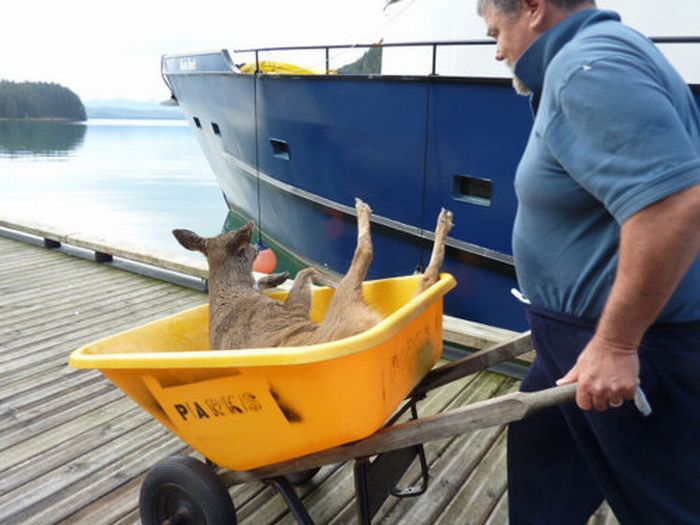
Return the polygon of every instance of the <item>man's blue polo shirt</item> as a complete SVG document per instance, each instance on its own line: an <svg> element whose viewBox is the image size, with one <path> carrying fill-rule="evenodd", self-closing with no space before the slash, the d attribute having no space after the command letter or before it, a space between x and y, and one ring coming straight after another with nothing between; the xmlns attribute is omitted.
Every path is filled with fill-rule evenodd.
<svg viewBox="0 0 700 525"><path fill-rule="evenodd" d="M516 66L516 73L533 92L531 102L536 115L528 145L517 170L515 185L519 203L513 234L513 248L519 284L526 297L536 305L590 319L599 317L612 287L618 261L618 247L621 225L637 212L659 200L700 183L700 115L690 89L649 39L621 23L617 13L593 9L575 14L545 33L529 47ZM700 257L693 265L658 320L662 321L700 320Z"/></svg>

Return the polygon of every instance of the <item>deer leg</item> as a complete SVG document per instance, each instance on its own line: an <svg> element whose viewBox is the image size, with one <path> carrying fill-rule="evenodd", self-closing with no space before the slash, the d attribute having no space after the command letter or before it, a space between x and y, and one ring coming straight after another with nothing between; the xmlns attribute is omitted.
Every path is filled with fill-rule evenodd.
<svg viewBox="0 0 700 525"><path fill-rule="evenodd" d="M359 199L356 199L356 204L358 235L357 245L350 268L341 281L338 287L338 291L336 295L361 297L362 283L365 279L373 258L373 247L370 229L370 219L372 211L368 205Z"/></svg>
<svg viewBox="0 0 700 525"><path fill-rule="evenodd" d="M262 291L268 289L273 288L282 284L289 278L289 273L285 271L285 272L266 275L257 280L255 286L256 290Z"/></svg>
<svg viewBox="0 0 700 525"><path fill-rule="evenodd" d="M438 281L440 270L444 262L445 252L445 242L448 235L453 226L453 213L443 208L438 217L433 248L430 260L425 272L420 283L418 293L420 293Z"/></svg>
<svg viewBox="0 0 700 525"><path fill-rule="evenodd" d="M325 274L318 270L312 276L313 283L320 286L324 286L335 289L338 285L340 281L337 279Z"/></svg>
<svg viewBox="0 0 700 525"><path fill-rule="evenodd" d="M284 305L288 312L308 317L310 315L313 297L313 292L312 283L320 284L331 288L335 288L337 282L330 277L323 274L315 268L309 267L298 272L288 293Z"/></svg>
<svg viewBox="0 0 700 525"><path fill-rule="evenodd" d="M311 288L312 279L315 275L317 271L313 268L307 268L298 272L295 278L292 286L288 293L287 298L285 302L285 306L292 308L302 307L305 311L310 312L311 308L312 292L312 286Z"/></svg>

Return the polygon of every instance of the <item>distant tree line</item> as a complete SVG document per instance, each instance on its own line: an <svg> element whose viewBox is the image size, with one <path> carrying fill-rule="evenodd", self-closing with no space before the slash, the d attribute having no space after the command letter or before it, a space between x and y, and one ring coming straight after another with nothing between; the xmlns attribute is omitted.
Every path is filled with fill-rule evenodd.
<svg viewBox="0 0 700 525"><path fill-rule="evenodd" d="M81 121L86 120L86 113L84 105L78 96L69 89L54 83L32 82L16 82L1 80L0 85L0 118L23 119L38 119L45 118Z"/></svg>
<svg viewBox="0 0 700 525"><path fill-rule="evenodd" d="M338 74L381 74L382 54L382 47L377 47L375 48L371 48L360 57L359 59L352 63L338 69Z"/></svg>

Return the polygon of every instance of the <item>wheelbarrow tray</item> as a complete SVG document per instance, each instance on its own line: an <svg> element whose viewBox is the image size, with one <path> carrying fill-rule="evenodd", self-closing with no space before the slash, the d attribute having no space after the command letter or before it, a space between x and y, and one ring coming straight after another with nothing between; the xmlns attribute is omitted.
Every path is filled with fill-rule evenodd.
<svg viewBox="0 0 700 525"><path fill-rule="evenodd" d="M356 336L323 344L295 347L212 351L209 347L209 312L207 304L92 343L73 352L69 361L72 367L98 369L163 424L211 461L230 470L248 470L302 456L364 438L377 431L442 355L442 331L443 297L455 284L454 277L443 273L437 283L416 297L421 275L364 282L363 292L368 303L386 317L378 325ZM311 317L317 321L322 320L334 291L326 287L314 291ZM286 296L286 291L269 294L282 301Z"/></svg>

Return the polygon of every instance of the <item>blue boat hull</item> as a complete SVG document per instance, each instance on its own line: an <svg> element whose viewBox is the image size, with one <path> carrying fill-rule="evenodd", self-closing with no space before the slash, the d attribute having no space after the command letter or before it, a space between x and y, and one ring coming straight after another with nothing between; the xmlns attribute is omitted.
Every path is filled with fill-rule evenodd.
<svg viewBox="0 0 700 525"><path fill-rule="evenodd" d="M226 51L185 57L163 57L163 75L188 118L232 210L256 221L261 231L310 264L344 274L352 258L356 240L353 200L358 196L372 206L375 259L369 274L370 279L411 273L428 262L436 216L443 206L453 211L457 222L450 236L444 270L456 275L458 288L446 297L446 314L516 330L527 328L522 307L509 293L516 284L510 246L516 204L512 180L532 123L527 99L516 96L508 82L489 79L322 75L247 75L236 72Z"/></svg>

